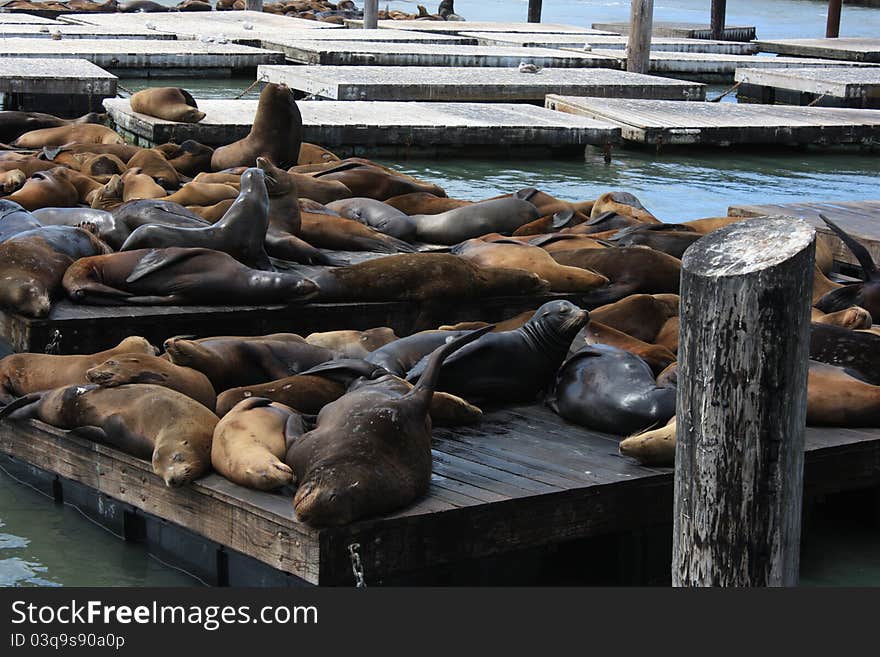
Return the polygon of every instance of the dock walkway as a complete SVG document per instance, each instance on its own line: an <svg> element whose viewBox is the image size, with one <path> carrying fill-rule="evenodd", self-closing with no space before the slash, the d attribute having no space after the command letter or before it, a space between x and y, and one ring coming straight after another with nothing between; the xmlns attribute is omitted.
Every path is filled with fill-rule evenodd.
<svg viewBox="0 0 880 657"><path fill-rule="evenodd" d="M655 145L708 145L723 146L757 144L778 144L812 146L873 143L880 138L880 111L836 108L773 106L706 102L684 103L672 101L583 98L549 95L546 102L548 108L601 120L611 121L621 126L623 140L637 143Z"/></svg>
<svg viewBox="0 0 880 657"><path fill-rule="evenodd" d="M736 70L735 81L742 83L737 95L759 100L765 103L783 102L800 105L812 104L880 109L880 67L860 67L840 69L834 68L764 69L742 68Z"/></svg>
<svg viewBox="0 0 880 657"><path fill-rule="evenodd" d="M761 51L793 56L817 57L838 60L880 63L880 37L841 37L836 38L759 40L755 43Z"/></svg>

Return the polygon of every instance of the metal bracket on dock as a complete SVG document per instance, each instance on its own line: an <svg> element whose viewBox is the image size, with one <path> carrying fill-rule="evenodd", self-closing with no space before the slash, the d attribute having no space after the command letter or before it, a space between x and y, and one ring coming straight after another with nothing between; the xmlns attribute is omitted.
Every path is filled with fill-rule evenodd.
<svg viewBox="0 0 880 657"><path fill-rule="evenodd" d="M360 546L359 542L348 545L348 549L352 566L352 571L354 575L356 584L356 588L366 588L366 585L364 577L364 572L359 553Z"/></svg>

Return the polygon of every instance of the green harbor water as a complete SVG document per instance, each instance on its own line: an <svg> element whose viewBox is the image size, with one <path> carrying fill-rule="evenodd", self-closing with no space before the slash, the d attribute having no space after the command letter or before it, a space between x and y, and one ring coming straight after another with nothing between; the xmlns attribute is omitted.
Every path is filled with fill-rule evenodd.
<svg viewBox="0 0 880 657"><path fill-rule="evenodd" d="M387 164L442 185L450 196L478 199L533 186L567 199L582 200L616 188L633 192L657 216L669 222L726 214L729 204L880 198L880 167L877 154L856 151L825 153L764 148L741 151L716 150L655 152L615 149L610 165L605 163L601 153L589 148L584 157L561 160L520 159L381 160ZM86 518L71 506L59 505L0 470L0 586L199 586L201 582L156 560L140 545L126 543ZM880 585L880 533L870 507L859 513L844 513L839 506L830 505L805 529L802 553L802 585ZM759 38L823 36L827 0L747 0L728 4L728 24L756 25ZM629 1L589 0L544 0L543 20L589 26L592 22L629 20ZM528 0L456 0L456 11L470 20L523 21ZM160 83L184 86L197 97L231 98L240 95L253 80L237 79L164 80ZM707 0L666 0L655 4L655 20L708 22ZM875 36L880 34L880 9L844 6L841 28L842 36ZM122 79L123 86L134 91L159 82ZM415 2L389 2L389 6L415 12Z"/></svg>

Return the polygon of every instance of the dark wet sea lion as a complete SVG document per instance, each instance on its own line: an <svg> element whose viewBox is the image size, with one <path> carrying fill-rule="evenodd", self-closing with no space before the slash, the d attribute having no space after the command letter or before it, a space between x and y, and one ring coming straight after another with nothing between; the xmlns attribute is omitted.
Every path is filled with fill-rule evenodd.
<svg viewBox="0 0 880 657"><path fill-rule="evenodd" d="M674 388L665 388L656 386L655 375L645 361L626 351L608 345L596 345L582 348L566 360L557 373L556 382L550 405L564 419L594 430L617 434L627 434L665 423L675 414L676 392Z"/></svg>
<svg viewBox="0 0 880 657"><path fill-rule="evenodd" d="M431 215L415 215L410 218L416 227L416 239L429 243L451 245L490 233L496 232L504 234L512 233L518 227L540 217L537 208L529 202L514 198L504 198L475 203L442 213Z"/></svg>
<svg viewBox="0 0 880 657"><path fill-rule="evenodd" d="M381 367L392 374L403 377L423 358L439 347L464 334L465 330L459 331L435 330L437 331L424 331L398 339L373 351L364 358L367 362ZM480 328L489 324L483 323L479 326L469 328Z"/></svg>
<svg viewBox="0 0 880 657"><path fill-rule="evenodd" d="M62 278L70 265L77 259L110 252L110 248L91 233L82 229L63 226L47 226L19 233L0 243L0 280L4 281L0 287L0 305L28 317L46 317L49 313L52 300L60 293Z"/></svg>
<svg viewBox="0 0 880 657"><path fill-rule="evenodd" d="M622 229L606 240L615 246L646 246L665 253L679 259L683 256L685 249L703 236L695 231L675 230L670 230L670 226L663 224L643 224Z"/></svg>
<svg viewBox="0 0 880 657"><path fill-rule="evenodd" d="M373 351L398 339L393 330L387 327L378 327L362 331L345 330L315 333L308 335L305 339L307 343L330 349L343 357L358 358L364 358Z"/></svg>
<svg viewBox="0 0 880 657"><path fill-rule="evenodd" d="M375 199L359 197L352 197L331 202L326 205L327 208L346 218L355 220L383 233L405 241L411 241L415 238L416 227L410 217L395 208Z"/></svg>
<svg viewBox="0 0 880 657"><path fill-rule="evenodd" d="M89 383L108 388L131 383L144 383L157 385L175 390L201 403L214 412L216 404L215 392L208 378L202 373L194 369L176 365L167 360L151 354L132 354L124 353L107 359L86 371L85 376Z"/></svg>
<svg viewBox="0 0 880 657"><path fill-rule="evenodd" d="M831 313L845 309L851 306L859 306L865 309L875 318L880 318L880 274L868 250L861 244L824 215L818 215L844 243L849 250L856 258L861 266L864 282L845 285L826 294L814 303L815 307L826 313Z"/></svg>
<svg viewBox="0 0 880 657"><path fill-rule="evenodd" d="M248 268L227 254L209 249L170 247L166 249L143 249L81 259L72 265L64 275L63 284L69 296L76 302L101 305L143 304L147 305L230 304L287 304L301 302L315 295L317 291L314 282L293 273L267 272Z"/></svg>
<svg viewBox="0 0 880 657"><path fill-rule="evenodd" d="M541 306L530 320L519 329L485 335L448 359L441 369L437 385L438 389L460 396L472 402L491 401L508 403L533 400L539 392L550 386L554 375L566 357L572 341L577 334L589 321L589 313L567 301L552 301ZM417 381L425 370L427 362L423 359L407 375L408 381Z"/></svg>
<svg viewBox="0 0 880 657"><path fill-rule="evenodd" d="M275 165L284 169L297 164L302 134L302 119L291 90L284 84L269 83L262 90L251 131L246 137L229 145L216 148L212 156L211 165L214 172L237 166L255 166L257 157L265 157Z"/></svg>
<svg viewBox="0 0 880 657"><path fill-rule="evenodd" d="M19 204L12 201L0 199L0 242L20 233L38 228L43 225L36 216L33 215Z"/></svg>
<svg viewBox="0 0 880 657"><path fill-rule="evenodd" d="M327 269L313 277L320 290L321 300L339 300L348 299L368 301L421 301L442 299L459 301L464 299L494 296L536 294L548 291L549 285L536 275L523 270L481 267L451 254L420 253L388 256L345 267Z"/></svg>
<svg viewBox="0 0 880 657"><path fill-rule="evenodd" d="M810 336L810 359L844 368L850 375L875 385L880 385L880 336L866 331L852 330L832 325L812 322Z"/></svg>
<svg viewBox="0 0 880 657"><path fill-rule="evenodd" d="M345 394L346 385L322 376L297 374L265 383L231 388L217 396L216 411L218 416L223 417L238 403L247 398L264 398L284 404L306 415L315 415L325 406Z"/></svg>
<svg viewBox="0 0 880 657"><path fill-rule="evenodd" d="M293 440L284 460L293 469L298 487L294 500L294 508L298 519L313 525L342 525L364 517L389 512L409 504L427 491L432 468L430 406L439 370L445 358L481 335L487 328L460 337L436 350L429 359L421 381L409 391L403 392L394 377L381 378L340 398L322 409L318 416L316 429Z"/></svg>
<svg viewBox="0 0 880 657"><path fill-rule="evenodd" d="M134 93L129 100L132 111L174 122L197 123L205 117L205 113L199 110L196 102L190 93L183 89L176 87L152 87Z"/></svg>
<svg viewBox="0 0 880 657"><path fill-rule="evenodd" d="M35 353L23 353L11 355L0 360L0 403L4 404L17 397L32 393L74 384L87 383L86 371L110 358L131 353L155 355L155 350L146 339L138 336L131 336L126 338L113 348L93 354L79 355L54 355Z"/></svg>
<svg viewBox="0 0 880 657"><path fill-rule="evenodd" d="M15 192L7 197L8 200L18 203L27 210L34 210L45 207L71 207L79 203L79 194L75 186L63 177L56 174L57 168L46 171L39 171L26 180L25 184Z"/></svg>
<svg viewBox="0 0 880 657"><path fill-rule="evenodd" d="M101 441L136 457L151 461L154 472L170 487L182 486L210 471L210 449L213 430L219 418L197 401L171 389L147 384L135 384L110 388L91 385L75 385L22 397L0 411L0 417L14 411L14 419L33 418L62 429L73 430L89 427L91 436L98 428Z"/></svg>
<svg viewBox="0 0 880 657"><path fill-rule="evenodd" d="M314 366L332 359L335 355L332 351L308 344L297 334L273 334L265 336L219 336L197 340L181 338L171 338L164 343L167 354L172 363L196 369L207 375L218 394L232 388L261 384L298 374Z"/></svg>
<svg viewBox="0 0 880 657"><path fill-rule="evenodd" d="M151 224L139 227L127 238L120 250L127 251L149 248L186 247L211 249L227 253L249 267L270 271L272 267L264 247L264 241L268 225L269 200L263 173L260 169L250 168L242 176L241 190L238 197L220 221L211 225L197 228L189 227L163 226Z"/></svg>

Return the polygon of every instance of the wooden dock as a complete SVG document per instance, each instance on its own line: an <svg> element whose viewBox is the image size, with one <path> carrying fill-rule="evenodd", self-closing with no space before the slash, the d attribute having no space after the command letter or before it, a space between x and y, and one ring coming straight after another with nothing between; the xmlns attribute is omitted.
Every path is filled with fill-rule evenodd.
<svg viewBox="0 0 880 657"><path fill-rule="evenodd" d="M555 48L580 49L587 45L594 49L603 49L624 50L627 46L628 37L622 36L563 34L538 34L482 32L461 32L459 36L475 38L479 45L496 46L505 45L509 46ZM654 37L651 42L651 49L655 51L750 55L758 52L757 46L750 42L721 41L698 39Z"/></svg>
<svg viewBox="0 0 880 657"><path fill-rule="evenodd" d="M619 128L607 121L561 115L541 107L518 104L436 103L351 101L302 101L297 103L303 119L303 140L321 144L337 152L406 154L419 152L427 155L453 153L462 156L506 155L513 151L547 150L582 152L584 145L616 142L619 138ZM132 112L127 99L107 99L104 105L117 127L129 139L143 145L191 139L210 145L225 144L243 137L251 130L258 100L214 100L198 99L199 108L207 114L198 124L176 123Z"/></svg>
<svg viewBox="0 0 880 657"><path fill-rule="evenodd" d="M56 500L75 504L91 518L129 540L141 541L167 561L197 574L210 583L230 585L354 585L348 546L357 545L367 584L439 583L438 573L453 566L459 572L474 573L473 559L500 559L533 550L547 554L571 541L632 533L672 523L673 475L671 469L641 467L617 454L617 438L567 424L545 407L529 406L487 412L476 427L434 430L432 483L428 495L402 511L336 528L314 529L294 519L291 492L267 493L242 488L213 473L185 488L169 489L152 471L149 463L39 423L0 422L0 465ZM806 429L805 497L810 498L839 491L872 488L880 482L880 430ZM643 557L627 561L624 568L636 583ZM516 568L512 583L522 583L529 576ZM613 560L602 567L611 571L619 565Z"/></svg>
<svg viewBox="0 0 880 657"><path fill-rule="evenodd" d="M299 40L291 40L277 43L289 60L300 63L340 66L356 65L387 66L517 67L524 61L543 67L562 68L593 67L622 68L618 58L591 53L544 48L494 47L483 46L413 43Z"/></svg>
<svg viewBox="0 0 880 657"><path fill-rule="evenodd" d="M735 81L741 83L738 96L754 99L764 103L782 102L787 104L854 107L880 109L880 67L867 67L839 68L761 69L742 68L736 70Z"/></svg>
<svg viewBox="0 0 880 657"><path fill-rule="evenodd" d="M463 32L518 32L532 34L592 34L619 35L620 32L562 24L545 23L477 21L431 21L409 20L378 20L379 29L412 30L431 33L444 33L455 34ZM349 27L363 28L363 21L359 19L347 19L344 24Z"/></svg>
<svg viewBox="0 0 880 657"><path fill-rule="evenodd" d="M696 39L712 39L710 26L707 24L679 22L653 21L652 36L657 37L689 38ZM727 25L722 33L722 40L750 42L756 38L756 28L752 26L731 26ZM615 32L622 35L629 35L630 22L598 22L592 24L593 29Z"/></svg>
<svg viewBox="0 0 880 657"><path fill-rule="evenodd" d="M513 68L461 67L436 67L286 66L268 65L259 67L257 76L270 82L281 83L310 95L336 100L415 101L533 102L542 104L547 93L569 95L626 98L650 98L674 100L704 100L705 88L703 84L607 69L543 69L537 74L524 74Z"/></svg>
<svg viewBox="0 0 880 657"><path fill-rule="evenodd" d="M880 111L835 108L775 106L706 102L684 103L672 101L580 98L549 95L546 102L548 108L601 120L608 120L621 126L623 140L648 145L706 145L721 146L767 144L826 146L841 144L869 144L880 138Z"/></svg>
<svg viewBox="0 0 880 657"><path fill-rule="evenodd" d="M109 71L125 71L126 75L134 77L139 73L146 77L169 75L180 76L187 70L202 75L212 71L229 71L239 69L255 69L259 64L284 63L284 54L240 45L171 40L121 39L66 39L58 40L35 38L0 39L0 57L75 58L85 59Z"/></svg>
<svg viewBox="0 0 880 657"><path fill-rule="evenodd" d="M835 260L858 267L859 263L841 241L818 216L820 212L840 226L867 248L876 262L880 263L880 200L860 201L805 202L801 203L745 205L734 205L729 207L727 215L744 217L767 216L782 217L805 220L816 229L818 238L826 242L831 249Z"/></svg>
<svg viewBox="0 0 880 657"><path fill-rule="evenodd" d="M760 51L775 53L782 55L826 58L836 60L880 63L880 37L869 38L865 37L841 37L836 38L758 40L756 44Z"/></svg>

